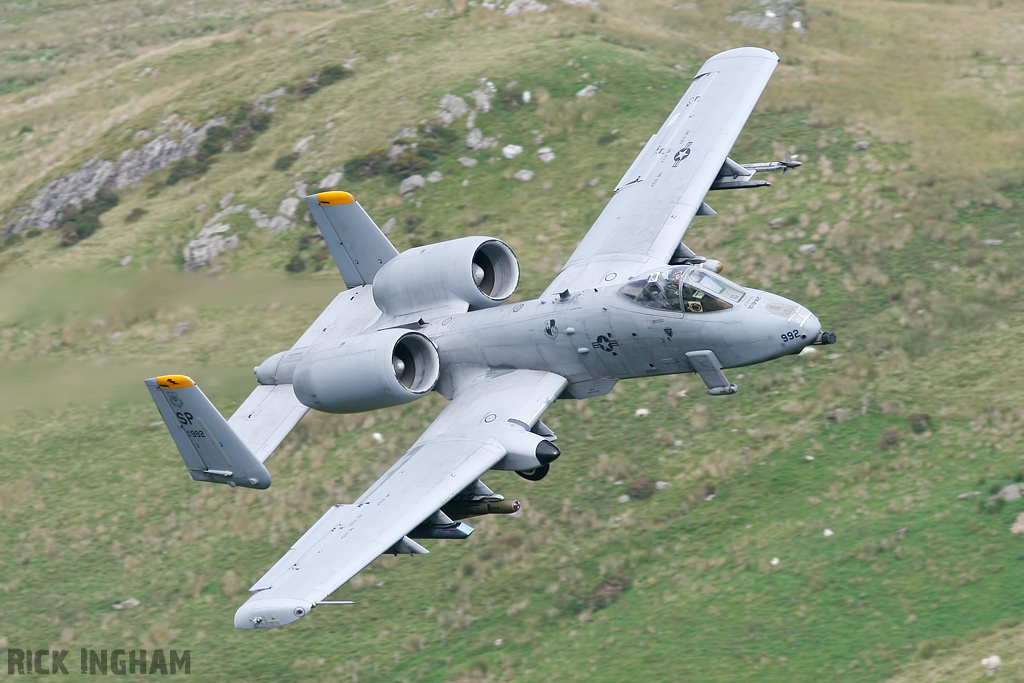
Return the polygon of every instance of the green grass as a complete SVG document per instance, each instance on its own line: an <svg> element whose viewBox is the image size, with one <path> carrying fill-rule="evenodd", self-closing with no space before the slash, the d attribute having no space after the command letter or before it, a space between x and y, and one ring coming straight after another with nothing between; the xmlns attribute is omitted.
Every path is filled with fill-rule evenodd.
<svg viewBox="0 0 1024 683"><path fill-rule="evenodd" d="M422 15L447 3L288 7L215 3L201 13L139 4L152 27L83 44L65 36L71 24L111 22L126 6L114 1L89 18L74 3L4 7L12 56L84 51L30 87L0 96L2 206L24 202L42 183L94 156L114 158L140 129L153 129L171 113L196 121L354 56L355 75L303 99L292 93L276 100L272 123L247 152L222 153L202 179L147 193L150 178L101 216L101 230L66 249L54 231L5 243L0 258L1 451L8 475L0 484L0 644L9 648L188 648L203 680L497 681L502 680L976 680L989 649L1002 655L1006 677L1019 672L1021 537L1008 531L1024 504L1013 500L995 515L978 505L1021 473L1022 404L1020 227L1024 214L1012 103L1020 43L1001 27L1021 22L1016 7L973 11L958 4L827 3L809 7L807 36L755 34L723 21L735 8L705 2L692 9L609 0L598 11L554 5L543 15L509 18L477 7L443 20ZM727 276L804 302L840 337L839 346L728 373L742 391L726 399L708 397L691 376L622 382L606 398L556 404L546 416L564 453L546 480L533 484L499 471L485 477L491 488L525 503L520 517L477 520L470 540L434 543L429 557L380 559L337 594L359 606L325 608L285 629L252 634L234 631L230 618L251 585L326 508L355 498L411 444L443 406L439 397L365 416L308 416L268 464L275 484L265 493L191 483L140 380L167 371L190 373L226 414L252 389L251 366L291 344L342 285L332 266L291 276L284 271L312 226L270 235L241 213L229 219L242 244L214 261L222 275L180 274L181 250L226 196L272 215L297 182L310 183L432 115L445 92L466 96L485 77L501 89L532 90L533 102L478 115L476 123L499 147L471 154L461 143L429 163L446 177L403 200L393 176L345 183L380 224L394 217L396 246L484 233L507 240L520 258L523 300L541 292L603 207L614 185L708 54L740 44L760 44L777 50L784 60L732 154L741 163L798 154L805 164L766 190L710 195L719 217L696 219L687 245L727 264ZM645 501L616 502L640 476L669 483ZM624 576L630 585L604 609L585 608L606 582ZM315 145L284 172L273 165L309 134ZM51 42L28 47L49 6ZM18 59L4 79L54 61ZM913 434L907 418L929 413L931 432ZM583 104L574 93L595 81L601 93ZM500 157L507 142L526 148L514 162ZM520 167L537 171L528 184L509 178ZM133 610L110 609L128 596L143 602ZM879 447L886 429L899 433L895 446ZM549 165L536 158L542 145L557 153Z"/></svg>

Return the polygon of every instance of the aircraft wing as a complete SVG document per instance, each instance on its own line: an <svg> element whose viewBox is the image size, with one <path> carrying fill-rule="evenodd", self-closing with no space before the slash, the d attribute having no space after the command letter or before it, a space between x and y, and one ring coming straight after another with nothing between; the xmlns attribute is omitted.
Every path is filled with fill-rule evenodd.
<svg viewBox="0 0 1024 683"><path fill-rule="evenodd" d="M618 185L615 194L555 279L544 292L544 296L627 280L635 275L667 264L703 203L705 196L719 175L738 136L778 63L777 54L763 49L746 47L722 52L705 62L681 100L658 132L651 138Z"/></svg>
<svg viewBox="0 0 1024 683"><path fill-rule="evenodd" d="M250 589L256 593L236 612L235 627L244 629L277 627L297 620L384 552L424 553L428 551L406 536L506 456L506 444L534 424L568 384L566 379L548 372L528 370L503 371L478 368L464 371L452 379L452 400L411 449L353 504L334 506Z"/></svg>

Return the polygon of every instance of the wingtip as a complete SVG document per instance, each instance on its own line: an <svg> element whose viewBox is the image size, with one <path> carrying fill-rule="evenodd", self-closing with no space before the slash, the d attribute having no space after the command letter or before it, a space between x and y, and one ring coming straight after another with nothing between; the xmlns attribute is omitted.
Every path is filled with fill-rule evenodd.
<svg viewBox="0 0 1024 683"><path fill-rule="evenodd" d="M235 628L245 630L277 628L293 622L306 615L314 607L313 603L301 599L279 598L264 599L256 598L252 598L238 608L234 617Z"/></svg>

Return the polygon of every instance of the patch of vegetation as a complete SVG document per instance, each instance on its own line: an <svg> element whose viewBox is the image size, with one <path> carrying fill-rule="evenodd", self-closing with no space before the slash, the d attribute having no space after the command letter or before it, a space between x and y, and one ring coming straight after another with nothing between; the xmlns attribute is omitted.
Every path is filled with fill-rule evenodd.
<svg viewBox="0 0 1024 683"><path fill-rule="evenodd" d="M567 608L574 613L579 613L585 611L595 612L607 608L619 600L624 592L631 586L631 580L626 576L614 576L603 581L593 592L572 598L568 601Z"/></svg>
<svg viewBox="0 0 1024 683"><path fill-rule="evenodd" d="M409 140L399 140L395 143L405 145L406 149L392 158L388 156L388 151L382 148L376 148L364 155L351 159L343 165L343 169L348 177L365 180L388 175L400 180L416 174L421 174L429 169L432 162L452 152L454 145L460 139L457 132L431 122L418 127L416 138Z"/></svg>
<svg viewBox="0 0 1024 683"><path fill-rule="evenodd" d="M381 148L376 148L364 155L352 159L344 164L344 173L349 177L364 179L368 179L377 177L389 171L390 167L390 161L385 150Z"/></svg>
<svg viewBox="0 0 1024 683"><path fill-rule="evenodd" d="M245 152L251 148L256 137L268 128L272 117L269 112L258 110L250 103L238 103L220 114L226 119L223 125L210 127L194 158L186 157L172 165L166 181L166 185L173 185L183 180L197 178L208 171L217 156L225 152Z"/></svg>
<svg viewBox="0 0 1024 683"><path fill-rule="evenodd" d="M627 488L627 492L630 498L640 500L649 498L656 492L656 486L654 481L647 477L642 477L631 481Z"/></svg>
<svg viewBox="0 0 1024 683"><path fill-rule="evenodd" d="M299 157L299 154L295 153L291 153L281 156L276 159L273 165L274 170L281 171L286 171L292 167Z"/></svg>
<svg viewBox="0 0 1024 683"><path fill-rule="evenodd" d="M311 96L323 88L345 79L351 75L352 71L340 65L326 65L316 74L300 82L296 89L296 93L300 99L305 99Z"/></svg>
<svg viewBox="0 0 1024 683"><path fill-rule="evenodd" d="M140 207L136 207L130 212L126 215L125 220L125 224L131 224L136 222L144 216L149 213L148 210Z"/></svg>
<svg viewBox="0 0 1024 683"><path fill-rule="evenodd" d="M100 216L118 204L120 199L117 193L109 188L101 188L93 199L78 207L70 205L65 208L63 217L56 227L61 235L60 245L66 247L71 246L90 236L102 226Z"/></svg>
<svg viewBox="0 0 1024 683"><path fill-rule="evenodd" d="M322 237L317 233L304 233L297 242L298 253L293 256L285 266L285 270L290 273L297 273L305 270L309 266L314 272L318 272L331 262L330 253Z"/></svg>
<svg viewBox="0 0 1024 683"><path fill-rule="evenodd" d="M22 76L11 76L0 78L0 96L14 93L46 80L46 77L38 75L26 75Z"/></svg>
<svg viewBox="0 0 1024 683"><path fill-rule="evenodd" d="M195 157L186 157L176 162L170 166L169 173L167 177L166 184L172 186L183 180L188 180L200 177L210 169L211 165L211 161L207 160L201 160Z"/></svg>

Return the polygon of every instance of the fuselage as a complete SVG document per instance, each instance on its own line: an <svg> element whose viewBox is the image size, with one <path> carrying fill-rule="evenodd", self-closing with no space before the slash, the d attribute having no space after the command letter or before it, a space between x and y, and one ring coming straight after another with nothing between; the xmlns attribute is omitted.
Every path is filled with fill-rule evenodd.
<svg viewBox="0 0 1024 683"><path fill-rule="evenodd" d="M716 275L713 280L730 287L733 300L717 297L729 305L715 310L686 309L686 301L639 302L632 289L618 285L523 302L451 316L432 322L420 330L436 344L443 368L463 364L543 370L562 375L570 381L569 393L578 398L606 393L618 379L694 372L685 354L697 350L713 350L724 368L747 366L795 353L817 340L822 330L818 319L807 308L773 293L738 286ZM667 267L655 274L679 275L682 281L708 275L697 267ZM658 281L649 274L634 282Z"/></svg>
<svg viewBox="0 0 1024 683"><path fill-rule="evenodd" d="M711 352L720 368L743 367L798 352L822 337L820 322L808 309L779 295L741 286L699 266L665 266L626 282L472 311L443 313L411 321L382 316L367 291L353 290L339 294L340 307L318 320L311 329L328 334L312 345L275 354L254 370L261 384L295 383L296 395L311 408L333 412L356 412L415 399L415 393L395 401L378 382L391 383L406 365L388 357L355 361L351 353L366 353L392 343L377 335L410 330L436 348L437 391L451 399L450 380L462 366L549 371L568 379L567 394L579 399L606 394L619 379L696 372L688 354ZM343 390L348 399L326 398ZM424 392L435 386L429 378Z"/></svg>

